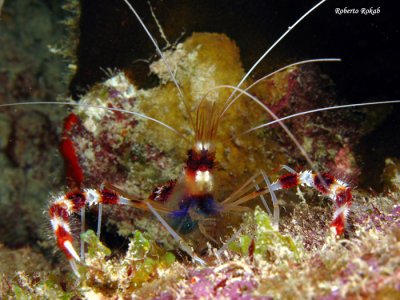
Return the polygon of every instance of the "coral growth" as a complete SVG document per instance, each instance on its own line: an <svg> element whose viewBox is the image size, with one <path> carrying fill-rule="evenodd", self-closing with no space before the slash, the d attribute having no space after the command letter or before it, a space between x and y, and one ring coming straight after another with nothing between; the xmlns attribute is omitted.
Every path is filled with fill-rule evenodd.
<svg viewBox="0 0 400 300"><path fill-rule="evenodd" d="M395 158L386 158L385 161L385 167L382 174L382 178L385 185L390 191L398 193L400 192L400 163L399 159Z"/></svg>
<svg viewBox="0 0 400 300"><path fill-rule="evenodd" d="M230 250L252 257L255 255L259 255L262 259L274 262L277 262L281 260L287 260L300 261L300 249L302 249L290 235L279 233L276 227L273 226L267 213L258 208L252 214L247 216L248 220L244 222L249 226L253 227L253 230L250 230L250 235L242 235L239 242L231 242L228 246Z"/></svg>
<svg viewBox="0 0 400 300"><path fill-rule="evenodd" d="M82 281L82 291L88 290L83 294L89 298L97 294L112 297L119 295L123 297L139 289L144 284L160 278L171 266L175 260L174 255L160 248L155 242L146 235L136 231L131 239L127 253L123 258L113 257L109 257L111 251L102 245L95 235L93 231L89 231L83 234L83 238L88 244L88 252L86 262L88 267L84 269L84 278Z"/></svg>
<svg viewBox="0 0 400 300"><path fill-rule="evenodd" d="M242 226L246 234L237 237L223 253L210 252L207 256L209 265L205 267L195 266L187 262L177 262L172 254L162 249L147 235L136 231L130 241L129 248L124 255L109 256L110 252L98 240L92 231L85 233L83 237L88 244L88 251L86 255L86 266L80 268L82 278L77 281L70 275L62 280L54 271L32 275L17 272L18 277L2 277L1 286L1 296L59 298L69 299L73 295L89 299L93 298L102 299L113 297L127 298L136 297L150 299L199 299L211 297L218 298L251 299L286 299L299 298L340 299L352 297L363 299L378 298L397 299L400 295L398 283L400 278L400 219L399 208L400 200L389 195L366 199L361 195L357 195L356 204L358 208L353 217L355 229L352 240L337 240L327 232L327 219L322 237L318 242L309 234L309 230L319 230L320 216L315 212L309 211L306 219L300 218L303 224L298 224L299 217L293 216L292 222L282 224L279 231L271 225L268 215L259 209L245 218ZM31 256L33 260L41 260L43 265L43 258Z"/></svg>

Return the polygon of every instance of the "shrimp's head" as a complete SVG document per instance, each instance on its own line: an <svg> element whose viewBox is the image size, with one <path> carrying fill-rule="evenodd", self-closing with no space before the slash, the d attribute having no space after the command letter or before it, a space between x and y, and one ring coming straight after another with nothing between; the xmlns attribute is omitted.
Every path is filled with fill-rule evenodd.
<svg viewBox="0 0 400 300"><path fill-rule="evenodd" d="M185 170L186 176L186 185L188 192L192 195L202 195L211 193L213 188L213 178L212 174L215 163L215 147L212 145L203 145L197 144L188 151L188 158L186 164Z"/></svg>

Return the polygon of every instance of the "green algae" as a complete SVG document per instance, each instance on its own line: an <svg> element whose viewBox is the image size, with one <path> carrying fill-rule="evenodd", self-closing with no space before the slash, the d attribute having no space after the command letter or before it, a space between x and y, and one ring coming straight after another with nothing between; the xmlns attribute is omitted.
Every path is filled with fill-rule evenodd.
<svg viewBox="0 0 400 300"><path fill-rule="evenodd" d="M134 236L131 240L129 247L128 253L125 259L126 262L134 264L136 270L134 275L133 282L134 286L140 286L144 283L148 281L152 274L155 273L158 268L169 268L175 260L175 256L171 253L164 250L156 245L154 240L153 240L146 234L144 234L139 231L135 231Z"/></svg>
<svg viewBox="0 0 400 300"><path fill-rule="evenodd" d="M123 258L110 258L111 251L103 245L92 230L88 230L82 236L88 245L87 266L82 285L87 289L100 290L109 290L110 294L118 293L122 285L124 290L136 289L140 287L145 283L149 282L153 279L158 277L158 272L163 269L168 269L175 261L175 256L158 246L154 240L147 234L135 231L130 241L129 247L127 252Z"/></svg>
<svg viewBox="0 0 400 300"><path fill-rule="evenodd" d="M19 300L42 299L57 299L64 300L71 299L77 293L69 291L64 291L59 283L60 279L57 275L49 274L48 278L44 280L33 280L36 278L28 276L21 271L18 275L19 280L15 282L11 281L10 284L11 288L7 296L11 298Z"/></svg>
<svg viewBox="0 0 400 300"><path fill-rule="evenodd" d="M84 233L81 234L81 238L88 246L88 255L92 258L94 258L96 254L107 255L111 255L111 250L103 245L96 235L93 230L89 230Z"/></svg>
<svg viewBox="0 0 400 300"><path fill-rule="evenodd" d="M248 252L253 252L260 255L265 259L275 257L279 254L280 259L291 258L296 261L300 261L302 252L304 251L302 246L297 242L288 234L281 233L272 223L269 214L257 207L254 213L254 218L248 218L249 221L255 223L251 226L255 226L254 237L250 235L242 235L238 241L233 241L228 245L229 249L246 256L252 254ZM254 240L254 249L251 250L253 238Z"/></svg>

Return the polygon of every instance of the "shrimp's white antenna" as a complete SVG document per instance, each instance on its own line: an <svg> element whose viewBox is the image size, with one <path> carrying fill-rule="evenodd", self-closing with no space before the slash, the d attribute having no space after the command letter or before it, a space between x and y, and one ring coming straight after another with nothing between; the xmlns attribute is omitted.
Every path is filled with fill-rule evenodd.
<svg viewBox="0 0 400 300"><path fill-rule="evenodd" d="M37 102L24 102L14 103L4 104L0 104L0 107L7 107L23 105L35 105L39 104L43 105L47 104L54 105L60 105L81 106L91 108L98 108L112 111L116 111L125 113L137 116L151 121L159 124L174 132L176 134L189 143L188 139L185 138L182 134L172 127L158 120L142 114L135 112L122 109L115 108L111 108L98 105L83 104L79 103L65 102L47 102L39 101Z"/></svg>
<svg viewBox="0 0 400 300"><path fill-rule="evenodd" d="M178 91L183 102L190 121L192 125L193 130L194 128L194 124L190 111L189 107L185 99L177 81L173 73L162 52L157 43L145 25L136 11L133 7L128 0L123 0L134 14L137 19L149 37L156 49L156 50L164 62L171 76L175 84Z"/></svg>
<svg viewBox="0 0 400 300"><path fill-rule="evenodd" d="M247 91L265 79L272 76L277 73L294 66L304 64L318 62L339 62L342 60L339 58L319 58L315 59L305 60L290 64L279 69L257 80L243 91ZM225 103L224 108L219 117L219 121L225 113L229 108L242 94L241 91L236 97L229 102L229 98ZM206 95L213 90L213 89L210 89L207 93ZM219 87L215 87L214 89L215 89Z"/></svg>
<svg viewBox="0 0 400 300"><path fill-rule="evenodd" d="M316 112L326 111L331 110L346 108L365 106L375 105L386 104L395 104L400 103L400 100L388 100L390 101L370 102L362 103L350 104L333 106L306 111L297 113L281 118L275 120L252 128L241 133L235 136L234 138L241 136L254 131L268 126L283 121L296 117L303 115L310 114Z"/></svg>
<svg viewBox="0 0 400 300"><path fill-rule="evenodd" d="M229 97L227 101L228 102L229 102L237 91L239 91L239 88L256 67L270 52L287 34L305 18L313 11L323 3L327 0L322 0L310 9L303 15L291 26L289 26L285 33L280 36L264 53L250 69L238 84Z"/></svg>
<svg viewBox="0 0 400 300"><path fill-rule="evenodd" d="M287 126L282 123L279 119L267 106L254 96L236 86L236 87L229 85L221 85L219 86L214 88L209 91L214 90L221 88L228 88L236 90L250 98L252 100L263 108L272 118L276 120L277 123L282 127L289 137L300 151L301 153L309 164L314 172L320 177L322 178L321 182L324 182L323 178L320 175L311 159L305 150L301 145L300 143L292 133ZM229 139L230 140L233 138Z"/></svg>

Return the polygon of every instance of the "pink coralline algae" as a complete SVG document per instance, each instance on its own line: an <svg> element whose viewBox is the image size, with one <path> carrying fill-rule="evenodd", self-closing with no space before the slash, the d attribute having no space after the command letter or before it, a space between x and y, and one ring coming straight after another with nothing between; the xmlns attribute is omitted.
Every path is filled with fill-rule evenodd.
<svg viewBox="0 0 400 300"><path fill-rule="evenodd" d="M254 295L253 294L258 285L257 281L252 274L247 273L243 270L234 266L226 266L227 270L221 269L219 273L216 268L192 269L188 271L185 280L181 280L178 284L175 291L180 291L178 296L182 299L207 299L211 298L220 299L224 298L242 300L248 300L252 299L259 300L268 300L273 298L268 296ZM172 293L164 292L154 299L162 300L174 299L174 295Z"/></svg>

